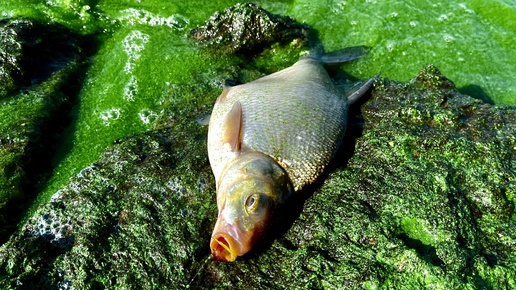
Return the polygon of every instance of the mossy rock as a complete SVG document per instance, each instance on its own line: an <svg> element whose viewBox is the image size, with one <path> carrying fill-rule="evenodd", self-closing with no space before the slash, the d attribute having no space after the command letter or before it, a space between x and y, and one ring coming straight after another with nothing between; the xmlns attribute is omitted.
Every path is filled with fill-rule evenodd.
<svg viewBox="0 0 516 290"><path fill-rule="evenodd" d="M265 48L277 43L285 44L297 40L300 45L307 44L309 33L309 26L298 23L293 19L287 16L275 15L252 3L238 3L236 5L214 14L201 26L192 30L190 34L191 38L197 41L206 47L219 53L234 53L246 55L258 52Z"/></svg>
<svg viewBox="0 0 516 290"><path fill-rule="evenodd" d="M495 107L457 92L453 84L433 66L427 66L408 84L383 79L377 80L369 100L354 109L355 115L341 150L324 176L312 187L300 193L277 223L281 224L260 247L233 263L219 263L209 259L209 238L217 214L213 179L206 156L206 128L190 120L169 122L169 127L126 138L105 151L101 159L85 169L30 218L21 231L0 248L0 267L7 270L0 277L0 287L14 289L17 285L64 288L142 288L151 289L188 287L192 288L281 289L289 288L334 289L412 289L430 287L442 289L504 289L516 287L516 226L514 222L516 142L516 108L509 106Z"/></svg>

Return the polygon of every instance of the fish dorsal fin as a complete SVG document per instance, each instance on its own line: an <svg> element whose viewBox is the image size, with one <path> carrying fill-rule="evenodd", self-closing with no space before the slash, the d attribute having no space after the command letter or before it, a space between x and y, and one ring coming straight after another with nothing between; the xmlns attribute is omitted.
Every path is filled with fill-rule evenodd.
<svg viewBox="0 0 516 290"><path fill-rule="evenodd" d="M224 86L223 90L220 96L217 98L216 103L220 103L225 101L227 99L227 95L229 92L231 88L232 87L226 86Z"/></svg>
<svg viewBox="0 0 516 290"><path fill-rule="evenodd" d="M242 111L242 106L240 102L236 102L231 109L227 114L224 119L223 126L223 144L228 144L231 151L240 151L241 147L242 137L242 128L243 124Z"/></svg>

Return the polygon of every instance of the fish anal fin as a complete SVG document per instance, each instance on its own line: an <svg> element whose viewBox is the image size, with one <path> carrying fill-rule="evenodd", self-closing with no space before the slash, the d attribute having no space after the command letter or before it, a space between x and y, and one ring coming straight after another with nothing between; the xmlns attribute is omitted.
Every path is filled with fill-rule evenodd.
<svg viewBox="0 0 516 290"><path fill-rule="evenodd" d="M222 140L224 145L229 147L230 151L241 151L242 133L243 122L242 111L242 106L240 102L236 102L224 118L223 127L223 133Z"/></svg>
<svg viewBox="0 0 516 290"><path fill-rule="evenodd" d="M361 85L356 87L349 92L348 93L347 98L350 105L354 103L368 91L372 88L373 85L375 80L379 77L380 73L378 73L378 74L374 76Z"/></svg>

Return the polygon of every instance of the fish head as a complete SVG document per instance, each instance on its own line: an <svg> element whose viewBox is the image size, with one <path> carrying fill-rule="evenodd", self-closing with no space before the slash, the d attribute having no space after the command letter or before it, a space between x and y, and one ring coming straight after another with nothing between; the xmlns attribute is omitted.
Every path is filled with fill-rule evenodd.
<svg viewBox="0 0 516 290"><path fill-rule="evenodd" d="M271 222L276 208L284 202L293 192L293 186L285 170L273 159L267 155L257 152L253 152L240 155L228 165L228 169L224 172L217 190L219 213L212 236L210 246L213 256L216 260L229 262L234 261L237 256L245 255L264 235Z"/></svg>

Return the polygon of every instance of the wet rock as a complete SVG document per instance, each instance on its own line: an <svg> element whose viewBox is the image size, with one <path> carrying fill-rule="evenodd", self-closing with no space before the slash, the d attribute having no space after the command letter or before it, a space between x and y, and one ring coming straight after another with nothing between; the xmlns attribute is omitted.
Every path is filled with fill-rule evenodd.
<svg viewBox="0 0 516 290"><path fill-rule="evenodd" d="M265 47L267 47L275 43L288 43L297 39L302 43L306 41L308 36L309 27L298 23L293 19L287 16L282 16L273 14L252 3L239 3L233 7L217 12L205 23L201 26L192 30L190 36L208 48L217 51L217 53L229 53L250 54L261 51Z"/></svg>
<svg viewBox="0 0 516 290"><path fill-rule="evenodd" d="M170 127L127 138L105 151L101 159L84 170L31 217L21 231L0 248L0 269L6 269L6 274L0 274L0 286L9 288L17 285L68 288L147 288L162 287L219 288L232 287L236 289L263 288L275 289L298 288L322 289L407 288L436 287L450 289L462 287L503 289L516 287L516 225L515 221L516 106L492 106L457 92L453 84L434 67L427 66L408 84L383 79L376 82L370 99L360 107L364 130L348 133L343 148L319 183L292 201L281 225L262 246L233 263L220 263L209 260L209 238L217 214L213 179L206 156L206 129L192 121L172 122Z"/></svg>

